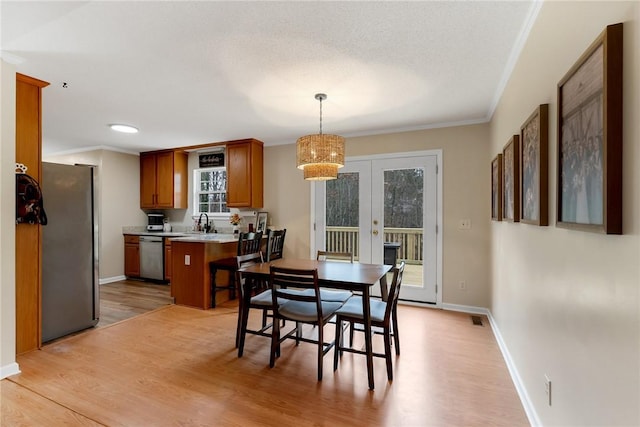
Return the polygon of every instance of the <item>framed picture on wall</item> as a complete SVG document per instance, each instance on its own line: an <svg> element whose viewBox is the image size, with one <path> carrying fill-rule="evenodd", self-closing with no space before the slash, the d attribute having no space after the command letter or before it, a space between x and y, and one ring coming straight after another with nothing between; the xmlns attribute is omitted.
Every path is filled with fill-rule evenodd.
<svg viewBox="0 0 640 427"><path fill-rule="evenodd" d="M263 234L266 233L267 226L268 212L258 212L257 217L256 233L257 232L262 232Z"/></svg>
<svg viewBox="0 0 640 427"><path fill-rule="evenodd" d="M519 135L514 135L505 146L502 153L503 161L503 219L510 222L518 222L519 220L519 159Z"/></svg>
<svg viewBox="0 0 640 427"><path fill-rule="evenodd" d="M491 162L491 219L497 221L502 221L502 194L503 192L502 187L503 173L502 154L498 154Z"/></svg>
<svg viewBox="0 0 640 427"><path fill-rule="evenodd" d="M548 226L548 104L544 104L537 107L521 127L520 140L520 222L542 226Z"/></svg>
<svg viewBox="0 0 640 427"><path fill-rule="evenodd" d="M557 226L610 234L622 234L622 90L623 32L621 23L608 26L584 53L558 84Z"/></svg>

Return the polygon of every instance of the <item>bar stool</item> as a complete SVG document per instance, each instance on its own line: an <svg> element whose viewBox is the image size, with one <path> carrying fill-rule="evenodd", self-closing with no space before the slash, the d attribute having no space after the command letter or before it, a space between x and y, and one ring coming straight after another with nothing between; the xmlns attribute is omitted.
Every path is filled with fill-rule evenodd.
<svg viewBox="0 0 640 427"><path fill-rule="evenodd" d="M225 290L229 290L230 298L235 300L237 261L236 257L229 257L209 262L211 289L211 307L216 308L216 295L218 291ZM238 256L243 255L252 254L260 251L262 236L262 232L249 232L247 233L239 233L237 251ZM218 286L216 282L216 274L218 270L222 270L229 271L229 282L228 286Z"/></svg>

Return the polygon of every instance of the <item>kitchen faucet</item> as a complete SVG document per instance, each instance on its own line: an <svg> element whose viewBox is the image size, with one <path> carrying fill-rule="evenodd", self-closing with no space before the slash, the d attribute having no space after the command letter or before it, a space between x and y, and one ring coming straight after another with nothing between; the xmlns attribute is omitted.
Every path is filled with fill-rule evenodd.
<svg viewBox="0 0 640 427"><path fill-rule="evenodd" d="M201 213L199 217L198 224L200 227L201 223L202 217L204 214L206 221L204 227L201 228L204 229L204 232L207 233L209 228L209 221L208 214L206 213Z"/></svg>

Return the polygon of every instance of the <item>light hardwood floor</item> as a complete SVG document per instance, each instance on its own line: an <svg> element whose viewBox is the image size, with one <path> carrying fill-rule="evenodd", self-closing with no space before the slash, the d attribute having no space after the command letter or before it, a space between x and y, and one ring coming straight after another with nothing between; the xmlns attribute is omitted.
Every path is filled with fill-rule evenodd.
<svg viewBox="0 0 640 427"><path fill-rule="evenodd" d="M468 314L408 306L399 307L401 355L394 359L394 382L387 382L384 359L374 359L376 390L368 391L364 356L345 353L336 373L332 371L332 351L324 359L325 374L321 383L316 380L315 346L303 343L297 348L293 342L283 343L281 356L273 369L268 368L269 339L248 335L244 358L238 358L234 343L237 307L233 301L207 311L169 305L135 317L64 339L17 357L22 373L1 381L1 426L253 426L345 426L349 425L394 426L526 426L528 422L486 317L483 326L474 326ZM381 337L374 338L375 348L382 348Z"/></svg>
<svg viewBox="0 0 640 427"><path fill-rule="evenodd" d="M102 285L100 287L100 319L96 327L103 327L135 316L174 302L170 296L170 289L169 285L135 280L125 280Z"/></svg>

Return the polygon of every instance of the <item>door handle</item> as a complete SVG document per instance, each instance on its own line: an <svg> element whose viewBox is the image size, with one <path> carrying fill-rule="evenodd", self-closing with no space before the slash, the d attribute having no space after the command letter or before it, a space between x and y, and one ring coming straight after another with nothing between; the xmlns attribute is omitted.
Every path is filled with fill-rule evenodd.
<svg viewBox="0 0 640 427"><path fill-rule="evenodd" d="M373 229L372 234L377 236L379 234L378 230L374 230Z"/></svg>

